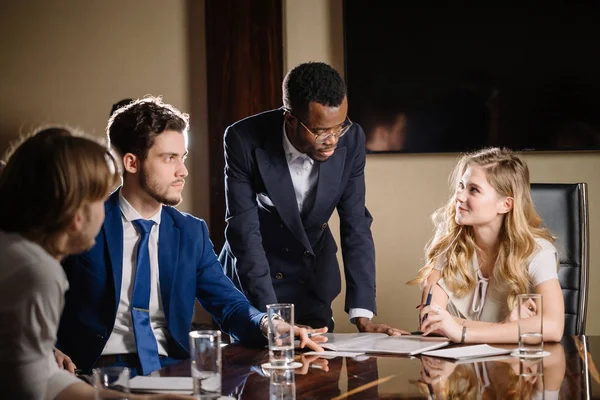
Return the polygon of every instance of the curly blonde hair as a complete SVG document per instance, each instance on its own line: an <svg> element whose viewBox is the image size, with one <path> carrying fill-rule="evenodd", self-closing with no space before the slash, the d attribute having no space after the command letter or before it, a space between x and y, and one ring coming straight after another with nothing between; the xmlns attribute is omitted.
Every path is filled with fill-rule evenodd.
<svg viewBox="0 0 600 400"><path fill-rule="evenodd" d="M441 273L446 285L459 297L465 296L475 288L476 276L468 267L475 251L480 250L475 242L473 227L456 224L456 189L463 174L469 166L476 166L484 169L489 184L502 196L513 198L513 207L504 217L500 234L500 246L496 266L493 270L494 280L505 282L509 287L507 303L510 310L516 303L516 295L528 292L530 281L527 266L528 257L536 250L535 238L543 238L553 243L554 238L549 231L541 226L541 219L535 208L531 198L529 172L527 165L511 150L498 148L488 148L462 156L450 176L450 189L452 193L446 205L439 209L431 216L436 229L436 234L426 247L426 264L408 284L415 285L424 283L433 271L437 263L444 263Z"/></svg>

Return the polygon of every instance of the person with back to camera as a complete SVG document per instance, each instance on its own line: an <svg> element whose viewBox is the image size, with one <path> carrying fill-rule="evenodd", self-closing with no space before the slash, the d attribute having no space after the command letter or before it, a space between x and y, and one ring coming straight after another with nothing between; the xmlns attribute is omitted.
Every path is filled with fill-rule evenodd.
<svg viewBox="0 0 600 400"><path fill-rule="evenodd" d="M423 303L420 307L421 330L426 335L434 332L446 336L454 342L469 343L516 343L518 339L518 309L516 305L517 295L529 293L543 294L543 315L538 314L533 303L523 310L532 320L543 318L543 341L560 341L564 331L564 301L558 278L558 260L551 233L541 226L541 219L532 202L528 167L519 157L507 149L490 148L462 156L451 176L451 189L455 191L446 205L435 212L433 218L437 231L426 250L426 264L409 284L423 284ZM434 284L430 306L425 305L425 298Z"/></svg>

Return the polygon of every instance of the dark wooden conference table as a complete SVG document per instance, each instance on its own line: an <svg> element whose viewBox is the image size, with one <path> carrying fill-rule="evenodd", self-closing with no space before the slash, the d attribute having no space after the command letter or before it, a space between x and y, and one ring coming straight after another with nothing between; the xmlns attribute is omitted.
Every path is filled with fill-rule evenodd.
<svg viewBox="0 0 600 400"><path fill-rule="evenodd" d="M222 395L238 399L385 399L512 399L600 399L600 377L596 364L600 358L600 336L567 336L559 343L545 343L544 349L551 354L541 359L522 360L515 358L505 358L459 364L429 357L367 356L357 359L340 357L325 359L304 356L298 351L295 358L304 364L293 373L282 371L272 374L259 366L268 360L267 350L247 348L237 344L226 345L222 350ZM161 376L190 376L190 361L186 360L161 370ZM290 396L284 397L277 394L283 379L287 382L286 388ZM512 349L517 345L504 346Z"/></svg>

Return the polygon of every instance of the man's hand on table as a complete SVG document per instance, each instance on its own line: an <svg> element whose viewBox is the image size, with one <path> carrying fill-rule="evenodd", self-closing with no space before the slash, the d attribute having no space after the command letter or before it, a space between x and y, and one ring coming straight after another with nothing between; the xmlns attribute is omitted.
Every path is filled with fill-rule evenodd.
<svg viewBox="0 0 600 400"><path fill-rule="evenodd" d="M304 348L306 347L314 351L318 352L322 352L325 350L317 343L323 343L327 342L328 338L322 335L327 332L328 328L326 327L315 329L310 327L295 325L294 328L294 334L300 341L299 348Z"/></svg>
<svg viewBox="0 0 600 400"><path fill-rule="evenodd" d="M354 319L354 322L360 332L385 333L390 336L410 335L410 332L397 328L391 326L386 324L380 324L372 322L371 320L365 317L359 317Z"/></svg>

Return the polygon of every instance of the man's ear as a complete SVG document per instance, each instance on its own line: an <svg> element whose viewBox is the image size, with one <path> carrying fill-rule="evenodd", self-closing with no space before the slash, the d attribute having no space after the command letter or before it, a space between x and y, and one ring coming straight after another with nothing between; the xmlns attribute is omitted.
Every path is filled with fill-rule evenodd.
<svg viewBox="0 0 600 400"><path fill-rule="evenodd" d="M284 113L284 119L286 123L291 124L292 124L295 119L295 117L289 111L285 110Z"/></svg>
<svg viewBox="0 0 600 400"><path fill-rule="evenodd" d="M132 173L137 173L139 168L138 157L135 155L131 153L126 153L123 157L123 168L125 172Z"/></svg>
<svg viewBox="0 0 600 400"><path fill-rule="evenodd" d="M514 205L514 198L506 196L501 202L499 206L499 213L501 214L505 214L512 210Z"/></svg>

